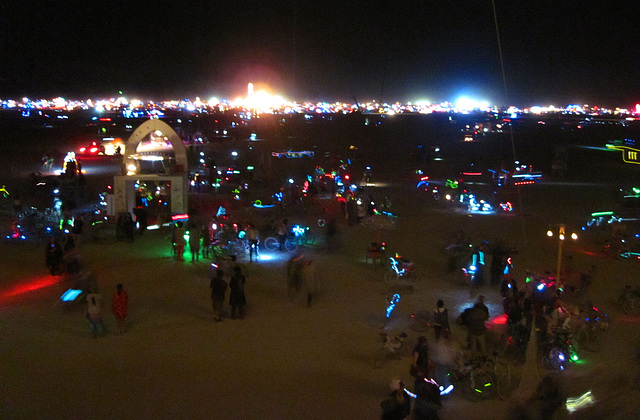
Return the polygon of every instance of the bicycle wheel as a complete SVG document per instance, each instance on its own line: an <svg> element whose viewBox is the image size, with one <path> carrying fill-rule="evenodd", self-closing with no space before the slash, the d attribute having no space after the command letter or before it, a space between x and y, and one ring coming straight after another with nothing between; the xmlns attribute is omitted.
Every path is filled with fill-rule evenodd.
<svg viewBox="0 0 640 420"><path fill-rule="evenodd" d="M269 251L275 251L279 249L279 244L278 240L274 237L267 237L264 241L264 247Z"/></svg>
<svg viewBox="0 0 640 420"><path fill-rule="evenodd" d="M397 274L394 270L390 270L386 272L384 278L385 283L390 284L397 282L398 278L399 278Z"/></svg>
<svg viewBox="0 0 640 420"><path fill-rule="evenodd" d="M472 401L478 401L482 399L487 399L492 397L495 390L495 386L492 375L482 372L475 373L471 372L465 379L463 382L464 393L467 398Z"/></svg>
<svg viewBox="0 0 640 420"><path fill-rule="evenodd" d="M498 377L496 385L496 390L498 395L500 399L505 400L509 399L516 391L519 383L519 379L514 376L509 372Z"/></svg>
<svg viewBox="0 0 640 420"><path fill-rule="evenodd" d="M578 339L580 347L590 352L596 352L600 350L602 346L602 335L598 330L585 328L580 333Z"/></svg>
<svg viewBox="0 0 640 420"><path fill-rule="evenodd" d="M376 351L373 362L375 368L378 368L382 366L386 360L387 356L387 350L384 348L380 348Z"/></svg>
<svg viewBox="0 0 640 420"><path fill-rule="evenodd" d="M289 252L296 252L299 246L296 240L285 239L285 249Z"/></svg>
<svg viewBox="0 0 640 420"><path fill-rule="evenodd" d="M550 351L539 359L538 368L538 372L541 379L551 372L557 371L564 370L564 366L559 364L557 360L557 354L554 352L558 350L554 348L554 349ZM553 357L551 356L553 351Z"/></svg>
<svg viewBox="0 0 640 420"><path fill-rule="evenodd" d="M580 348L580 344L576 338L571 338L568 343L567 350L568 354L565 354L566 359L564 360L569 361L577 361L579 358Z"/></svg>
<svg viewBox="0 0 640 420"><path fill-rule="evenodd" d="M315 234L314 233L310 231L306 231L304 235L304 245L314 245L316 242Z"/></svg>
<svg viewBox="0 0 640 420"><path fill-rule="evenodd" d="M640 299L639 299L635 297L629 297L624 300L623 305L623 310L625 314L633 316L636 316L640 314Z"/></svg>
<svg viewBox="0 0 640 420"><path fill-rule="evenodd" d="M495 353L500 360L506 360L510 362L514 360L516 355L515 352L515 346L513 342L514 339L512 335L505 331L500 337L496 343L494 347L495 349Z"/></svg>

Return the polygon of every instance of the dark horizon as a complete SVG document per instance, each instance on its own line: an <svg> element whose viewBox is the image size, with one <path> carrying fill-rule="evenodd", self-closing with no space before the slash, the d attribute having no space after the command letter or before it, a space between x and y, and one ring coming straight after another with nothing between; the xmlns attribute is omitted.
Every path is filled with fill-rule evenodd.
<svg viewBox="0 0 640 420"><path fill-rule="evenodd" d="M469 0L433 5L425 1L405 5L379 1L321 2L287 0L273 4L256 1L223 2L198 0L186 3L108 1L99 3L43 1L38 3L9 1L0 4L2 63L0 70L0 98L63 96L76 99L115 96L120 92L143 99L209 98L213 96L230 99L245 95L247 83L253 82L257 89L268 85L272 92L297 101L415 102L422 99L438 103L467 96L502 106L516 106L585 104L629 108L640 102L636 92L640 91L640 53L635 45L640 36L640 3L628 1L612 5L571 1L562 2L510 3L496 2L497 28L491 0ZM499 58L502 52L505 83ZM495 31L500 31L500 45Z"/></svg>

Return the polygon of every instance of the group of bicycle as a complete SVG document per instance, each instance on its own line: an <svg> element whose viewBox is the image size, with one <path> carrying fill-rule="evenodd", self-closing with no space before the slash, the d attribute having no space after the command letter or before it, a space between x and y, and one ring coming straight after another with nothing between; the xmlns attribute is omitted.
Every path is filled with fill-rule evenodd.
<svg viewBox="0 0 640 420"><path fill-rule="evenodd" d="M578 299L553 283L553 279L545 276L537 277L529 275L523 290L511 294L503 293L503 307L507 322L503 331L496 327L482 339L481 347L475 346L468 316L474 308L484 306L480 298L476 304L463 312L457 320L469 330L466 350L459 349L459 344L449 337L448 322L443 334L442 322L437 319L442 306L440 301L435 313L412 314L412 329L422 332L434 329L436 340L430 348L430 356L435 362L428 380L436 380L443 395L455 389L471 401L496 397L507 400L518 388L521 368L529 354L527 350L532 332L536 335L538 347L536 351L539 377L544 378L554 372L562 372L579 360L582 351L595 352L600 350L604 342L604 336L610 324L608 315L584 299ZM401 356L411 338L404 333L394 336L381 332L382 347L378 349L374 358L374 366L379 366L390 356ZM626 302L640 300L640 288L627 287L623 298Z"/></svg>
<svg viewBox="0 0 640 420"><path fill-rule="evenodd" d="M180 230L181 234L175 234L177 224L173 225L172 243L175 255L179 254L181 245L183 253L186 245L190 246L194 257L201 252L203 257L216 259L221 258L227 258L233 255L239 258L247 258L251 261L260 259L261 249L271 252L284 251L295 254L302 247L309 246L316 243L315 235L309 227L296 224L290 225L287 219L283 219L277 226L267 225L261 229L254 223L243 223L234 221L228 217L217 217L203 227L197 226L197 223L191 223ZM181 240L180 235L188 233L187 238Z"/></svg>

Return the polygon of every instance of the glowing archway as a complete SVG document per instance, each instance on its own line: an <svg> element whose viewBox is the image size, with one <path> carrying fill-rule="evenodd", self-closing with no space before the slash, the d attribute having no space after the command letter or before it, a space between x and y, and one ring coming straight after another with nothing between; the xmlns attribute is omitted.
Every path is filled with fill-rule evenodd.
<svg viewBox="0 0 640 420"><path fill-rule="evenodd" d="M124 159L125 167L133 161L132 155L136 154L138 145L150 134L159 130L165 136L173 148L176 162L176 173L183 173L187 171L187 162L186 149L181 139L175 131L167 124L161 120L157 119L149 119L138 127L129 138L126 143Z"/></svg>
<svg viewBox="0 0 640 420"><path fill-rule="evenodd" d="M135 196L134 185L136 181L169 181L171 186L170 205L170 212L173 214L188 213L188 166L185 146L176 132L166 123L158 119L149 119L139 126L128 139L125 146L125 153L123 157L123 175L114 176L114 210L116 215L122 212L131 212L135 202ZM173 148L176 163L174 171L164 174L127 174L127 166L135 162L133 156L137 151L138 146L149 134L160 131Z"/></svg>

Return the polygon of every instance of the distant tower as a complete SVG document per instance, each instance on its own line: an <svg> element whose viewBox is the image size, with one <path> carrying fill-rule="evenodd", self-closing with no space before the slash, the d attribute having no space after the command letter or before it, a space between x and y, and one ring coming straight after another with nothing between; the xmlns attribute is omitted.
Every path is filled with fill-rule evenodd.
<svg viewBox="0 0 640 420"><path fill-rule="evenodd" d="M248 87L247 96L249 97L253 96L254 92L254 90L253 83L248 83Z"/></svg>

